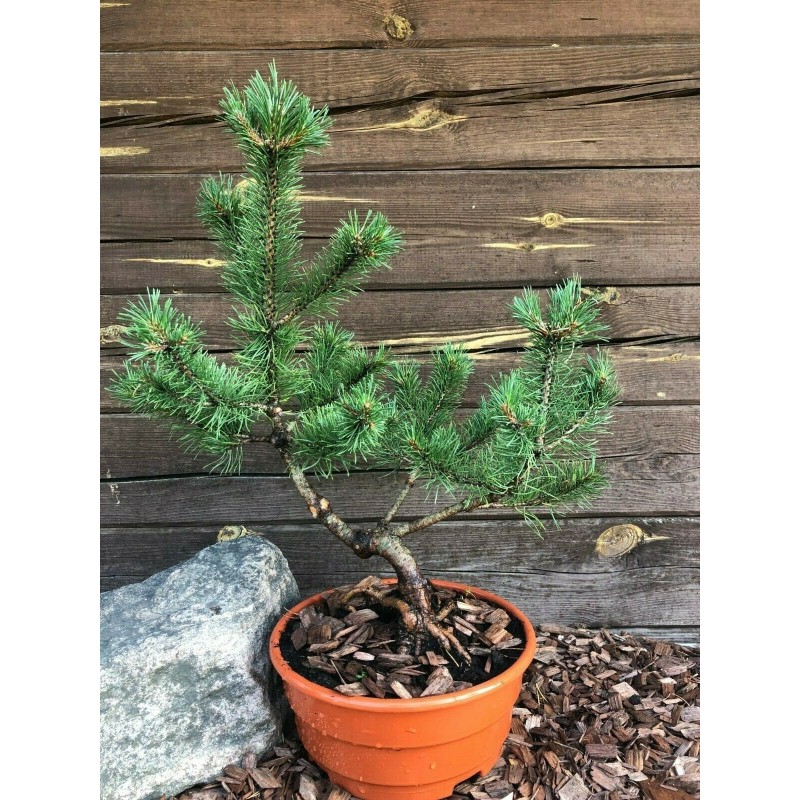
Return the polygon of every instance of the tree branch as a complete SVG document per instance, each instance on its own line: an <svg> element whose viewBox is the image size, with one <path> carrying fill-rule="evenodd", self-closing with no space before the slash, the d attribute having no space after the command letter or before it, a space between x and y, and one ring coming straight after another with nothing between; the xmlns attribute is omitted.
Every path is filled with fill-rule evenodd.
<svg viewBox="0 0 800 800"><path fill-rule="evenodd" d="M276 251L277 223L278 174L277 161L273 153L269 162L269 171L268 180L265 185L266 193L266 210L267 214L265 236L265 257L266 281L264 303L267 319L271 327L275 322L275 293L276 265L277 255Z"/></svg>
<svg viewBox="0 0 800 800"><path fill-rule="evenodd" d="M278 321L273 324L275 328L287 323L302 313L327 292L348 272L362 255L358 248L347 256L342 262L325 280L317 289L314 295L304 299L293 308L282 316Z"/></svg>
<svg viewBox="0 0 800 800"><path fill-rule="evenodd" d="M417 519L411 522L401 525L393 529L393 535L399 538L403 538L407 535L431 526L435 524L464 512L468 512L476 508L490 505L493 500L486 501L482 499L471 498L467 498L457 503L446 507L428 515Z"/></svg>
<svg viewBox="0 0 800 800"><path fill-rule="evenodd" d="M228 405L200 380L187 363L179 346L170 342L166 331L154 326L153 328L162 339L161 352L169 357L187 380L198 390L207 397L210 404L215 406Z"/></svg>
<svg viewBox="0 0 800 800"><path fill-rule="evenodd" d="M304 500L312 517L322 524L341 541L349 547L357 554L361 555L364 551L365 542L358 532L352 529L332 508L329 500L310 485L303 471L293 460L289 451L290 434L287 426L282 417L282 410L275 405L271 412L274 431L269 440L278 451L287 468L291 479L299 493Z"/></svg>
<svg viewBox="0 0 800 800"><path fill-rule="evenodd" d="M408 476L404 485L390 509L387 512L378 525L378 528L387 527L399 510L404 501L413 487L417 477L413 471Z"/></svg>
<svg viewBox="0 0 800 800"><path fill-rule="evenodd" d="M567 428L554 440L549 443L544 449L547 451L551 451L557 448L559 444L565 440L569 436L581 427L588 418L591 412L595 411L595 409L592 409L584 414L575 422Z"/></svg>
<svg viewBox="0 0 800 800"><path fill-rule="evenodd" d="M268 169L268 180L264 183L266 212L266 222L264 235L265 257L265 268L264 309L267 321L273 332L275 328L276 306L275 288L276 284L277 256L276 240L277 236L277 204L279 188L279 182L277 159L274 152L270 154ZM277 375L275 360L274 337L268 348L268 359L266 367L271 392L276 399L278 394Z"/></svg>
<svg viewBox="0 0 800 800"><path fill-rule="evenodd" d="M372 356L354 378L346 383L336 387L318 402L312 404L302 408L302 412L309 411L315 411L336 402L344 395L356 387L361 382L377 371L382 367L379 364L376 356Z"/></svg>
<svg viewBox="0 0 800 800"><path fill-rule="evenodd" d="M542 413L542 420L537 438L537 449L539 453L543 452L545 447L544 440L547 427L547 422L552 384L553 372L554 365L557 354L557 346L551 343L547 358L543 372L543 385L541 403Z"/></svg>

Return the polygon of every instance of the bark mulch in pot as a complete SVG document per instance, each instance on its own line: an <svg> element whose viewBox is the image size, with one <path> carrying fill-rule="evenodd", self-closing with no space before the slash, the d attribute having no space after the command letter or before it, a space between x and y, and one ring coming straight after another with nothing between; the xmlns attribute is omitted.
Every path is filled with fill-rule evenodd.
<svg viewBox="0 0 800 800"><path fill-rule="evenodd" d="M383 583L379 577L368 577L355 585L336 588L314 606L305 608L289 625L281 641L281 653L295 671L310 680L346 695L404 699L444 694L472 687L506 670L518 657L524 646L522 625L504 610L466 593L440 588L432 592L432 603L437 622L458 647L470 654L470 664L454 648L447 650L430 635L421 647L415 648L394 604L402 603L396 585Z"/></svg>
<svg viewBox="0 0 800 800"><path fill-rule="evenodd" d="M699 797L700 714L698 650L651 640L639 640L629 636L542 624L537 629L538 650L532 667L527 671L503 752L489 775L459 784L452 798L472 800L532 798L536 800L687 800ZM310 761L299 743L289 738L259 762L250 753L240 765L230 765L217 782L182 793L176 800L348 800L352 795L330 784L324 774Z"/></svg>

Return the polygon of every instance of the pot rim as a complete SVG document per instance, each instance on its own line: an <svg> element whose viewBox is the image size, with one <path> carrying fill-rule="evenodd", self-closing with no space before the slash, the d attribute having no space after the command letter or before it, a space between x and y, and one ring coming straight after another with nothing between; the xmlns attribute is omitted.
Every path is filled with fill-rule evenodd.
<svg viewBox="0 0 800 800"><path fill-rule="evenodd" d="M525 646L512 665L491 679L475 686L446 694L408 699L347 696L309 680L295 671L283 657L280 651L280 639L290 620L303 609L317 602L333 589L326 590L301 601L283 614L273 629L269 639L269 653L272 664L284 682L306 694L335 705L373 712L416 712L468 702L480 696L494 691L510 681L520 678L533 659L536 649L536 635L532 624L518 608L505 599L482 588L445 580L430 580L434 586L471 593L504 609L522 624L525 636ZM397 578L383 578L384 582L396 584Z"/></svg>

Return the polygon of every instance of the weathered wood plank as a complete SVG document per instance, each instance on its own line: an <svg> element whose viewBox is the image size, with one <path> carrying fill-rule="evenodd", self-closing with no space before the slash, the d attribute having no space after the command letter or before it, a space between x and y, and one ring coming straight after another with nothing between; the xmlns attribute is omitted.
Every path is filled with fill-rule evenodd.
<svg viewBox="0 0 800 800"><path fill-rule="evenodd" d="M311 6L291 0L273 0L268 4L228 0L222 10L218 4L207 0L130 0L126 3L106 3L101 12L101 47L105 51L274 48L413 47L459 47L490 44L496 46L610 42L609 43L696 41L699 35L699 10L697 0L679 0L666 4L650 0L633 4L622 0L538 0L534 3L510 0L488 3L477 0L464 0L458 4L444 0L407 0L398 6L372 0L323 0Z"/></svg>
<svg viewBox="0 0 800 800"><path fill-rule="evenodd" d="M364 289L550 286L574 274L581 274L586 283L597 285L643 284L660 285L699 283L698 230L686 228L669 232L642 230L636 226L620 226L592 232L592 248L553 247L539 250L487 247L485 240L438 236L406 236L404 249L393 260L391 269L373 273L364 283ZM106 242L101 245L101 291L105 294L138 294L150 286L181 293L222 292L220 275L223 263L214 242L197 240L167 242ZM325 238L305 238L302 256L308 260L328 242ZM543 229L543 243L557 244L558 235Z"/></svg>
<svg viewBox="0 0 800 800"><path fill-rule="evenodd" d="M527 339L527 332L514 324L507 307L518 291L511 289L487 289L440 291L378 291L361 293L340 308L339 318L343 326L352 331L363 344L374 345L383 341L401 351L410 347L428 346L446 341L460 341L470 350L486 347L522 347ZM603 318L610 327L609 338L616 341L656 337L691 337L699 335L699 298L696 288L691 286L655 287L632 286L598 288L604 299ZM211 350L232 349L235 343L227 321L231 317L232 299L224 294L178 295L173 304L201 325L206 332L205 343ZM121 347L111 326L116 324L121 310L131 298L122 294L101 297L101 344L108 349Z"/></svg>
<svg viewBox="0 0 800 800"><path fill-rule="evenodd" d="M101 520L107 526L154 525L166 526L192 523L213 524L307 521L308 511L287 477L213 476L104 482L101 493ZM698 511L699 457L667 453L644 459L613 458L603 462L611 485L593 505L594 515L676 516L696 515ZM354 473L348 476L335 476L324 484L324 490L335 508L339 508L348 519L378 519L391 504L401 485L399 476L383 473ZM402 518L415 517L435 509L434 499L422 488L414 488L402 509ZM493 510L471 515L475 518L495 518L515 516L505 510ZM442 495L439 502L446 503L448 499Z"/></svg>
<svg viewBox="0 0 800 800"><path fill-rule="evenodd" d="M206 472L204 466L210 461L208 456L192 457L183 452L179 444L169 437L169 423L129 414L115 414L101 416L101 445L100 478L121 479L138 477L173 476ZM699 453L699 408L695 406L630 406L617 409L612 433L599 439L599 452L602 457L649 458L658 453ZM285 474L284 464L269 444L258 442L246 446L242 472L249 474Z"/></svg>
<svg viewBox="0 0 800 800"><path fill-rule="evenodd" d="M442 100L427 100L409 105L377 109L339 116L331 133L331 146L307 159L307 169L319 171L358 170L500 168L696 165L699 161L699 97L674 97L669 95L691 89L690 82L666 82L661 90L653 87L591 92L579 97L571 96L533 101L499 102L492 96ZM101 129L101 168L104 173L144 173L240 171L243 157L221 122L204 124L112 126Z"/></svg>
<svg viewBox="0 0 800 800"><path fill-rule="evenodd" d="M504 597L519 607L535 624L541 620L558 620L561 624L608 628L661 625L688 626L698 624L697 594L699 586L699 570L661 567L594 575L533 572L525 576L497 573L478 573L458 571L442 571L437 577L487 589ZM303 594L308 595L339 585L351 583L367 573L331 572L323 576L297 575ZM387 574L376 569L376 574Z"/></svg>
<svg viewBox="0 0 800 800"><path fill-rule="evenodd" d="M280 75L293 81L316 104L324 104L345 123L352 113L380 105L400 105L422 100L476 99L479 103L571 97L574 104L597 101L600 91L654 93L674 90L676 82L684 89L696 88L699 75L699 44L681 44L610 46L519 47L452 49L322 50L300 51L264 50L112 53L101 56L101 117L106 121L144 123L149 120L175 123L180 115L217 115L223 86L245 83L256 70L266 75L268 64L274 59Z"/></svg>
<svg viewBox="0 0 800 800"><path fill-rule="evenodd" d="M621 403L639 405L694 404L699 403L699 341L677 341L644 345L608 345L607 349L616 366L620 384L624 389ZM473 407L493 376L519 366L520 352L476 352L472 354L476 369L465 394L465 406ZM124 357L105 355L101 358L100 379L100 408L103 413L123 412L125 408L107 389L113 372L120 370ZM230 353L221 353L220 358L228 364L231 360ZM419 357L424 361L425 355Z"/></svg>
<svg viewBox="0 0 800 800"><path fill-rule="evenodd" d="M456 571L442 572L439 577L487 589L506 598L516 605L533 620L553 619L593 627L613 627L699 624L697 596L699 589L699 570L664 567L635 570L624 573L605 573L598 575L582 575L542 572L532 572L526 576ZM305 592L312 593L353 581L353 573L330 573L305 583Z"/></svg>
<svg viewBox="0 0 800 800"><path fill-rule="evenodd" d="M699 520L695 518L626 518L652 535L670 537L664 540L641 545L624 557L616 559L601 558L594 551L596 539L607 528L621 521L612 517L563 520L558 527L548 520L540 537L520 520L479 521L466 519L442 523L408 541L422 569L431 577L454 568L463 572L490 572L498 570L511 574L528 575L534 570L564 573L586 574L623 573L636 569L662 567L697 568L699 564ZM215 543L219 528L210 525L166 528L115 528L101 530L101 573L105 575L128 576L140 579L187 559L203 548ZM383 566L378 558L366 564L341 545L320 524L253 527L282 550L295 574L325 577L329 572L360 573Z"/></svg>
<svg viewBox="0 0 800 800"><path fill-rule="evenodd" d="M628 633L638 638L647 638L666 641L686 646L695 647L700 645L700 625L647 627L643 627L627 625L622 628L607 625L606 629L612 632L621 632ZM123 587L138 582L147 576L134 577L130 576L102 575L100 579L100 592L108 591ZM318 585L318 581L311 576L297 575L298 583L301 596L305 597L311 595ZM536 618L536 624L551 621L535 615L538 609L529 609L526 613ZM585 624L580 620L571 620L572 625ZM471 585L479 585L479 580L471 580ZM569 625L567 621L559 620L557 624ZM481 584L485 589L491 586Z"/></svg>
<svg viewBox="0 0 800 800"><path fill-rule="evenodd" d="M527 612L534 620L557 619L565 624L624 625L643 624L693 625L698 621L697 584L699 553L699 524L697 519L633 518L629 520L651 533L670 538L639 547L621 560L600 559L593 551L597 536L618 519L568 519L557 529L549 522L543 537L536 536L519 521L459 521L438 525L435 534L416 536L411 544L423 570L431 576L452 578L498 591L511 599L509 591L529 597ZM108 587L109 579L117 585L141 579L183 560L216 541L217 529L208 526L193 528L126 528L105 530L101 538L101 573ZM261 530L284 552L304 594L355 580L369 570L388 574L379 560L365 565L315 524L296 526L270 526ZM584 603L596 602L594 617L585 617L577 609ZM644 618L630 612L644 604ZM636 595L636 603L622 597L629 591ZM649 590L642 579L654 582ZM659 612L659 600L668 605ZM498 570L505 573L496 584ZM559 606L549 607L556 597Z"/></svg>
<svg viewBox="0 0 800 800"><path fill-rule="evenodd" d="M628 633L638 638L656 639L696 648L700 643L700 625L647 627L633 626L628 625L621 628L607 625L606 630L613 632ZM138 582L143 578L126 576L104 575L100 577L100 592L108 591L123 587ZM297 577L301 596L308 596L312 594L312 586L316 586L317 582L313 579L301 575ZM544 619L540 616L537 620L537 625L553 621ZM585 624L579 620L572 620L572 624ZM536 617L535 610L526 612ZM560 619L557 624L569 624ZM475 585L479 582L472 580L470 584Z"/></svg>
<svg viewBox="0 0 800 800"><path fill-rule="evenodd" d="M692 626L664 626L652 628L648 627L632 627L627 629L609 628L613 633L628 633L639 639L652 639L665 641L687 647L699 648L701 638L699 625Z"/></svg>
<svg viewBox="0 0 800 800"><path fill-rule="evenodd" d="M303 215L306 235L326 238L350 208L381 210L395 226L411 235L481 240L483 246L476 251L475 259L488 252L518 247L546 258L552 249L567 248L581 251L581 258L592 258L597 244L611 236L630 242L641 236L651 237L646 246L668 250L680 237L695 231L699 217L699 174L697 169L663 169L521 170L397 171L385 173L312 173L306 176ZM180 239L208 238L197 217L195 203L201 177L197 175L107 175L102 177L101 236L105 240Z"/></svg>

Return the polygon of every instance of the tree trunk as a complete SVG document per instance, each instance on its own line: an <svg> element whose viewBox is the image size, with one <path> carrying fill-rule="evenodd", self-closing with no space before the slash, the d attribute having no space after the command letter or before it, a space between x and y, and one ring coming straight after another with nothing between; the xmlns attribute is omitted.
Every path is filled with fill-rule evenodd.
<svg viewBox="0 0 800 800"><path fill-rule="evenodd" d="M430 619L434 618L431 598L432 588L429 582L423 576L411 552L401 541L389 531L378 531L372 535L370 548L371 552L386 559L392 566L398 578L398 588L402 597L413 608L421 622L424 617Z"/></svg>
<svg viewBox="0 0 800 800"><path fill-rule="evenodd" d="M410 642L416 655L434 639L446 650L456 653L468 664L471 660L470 655L463 647L453 633L440 624L433 609L431 584L422 574L410 550L402 543L401 539L390 531L378 529L370 538L370 552L386 559L392 566L398 578L398 589L402 599L397 603L391 603L400 613L402 621L410 635Z"/></svg>

